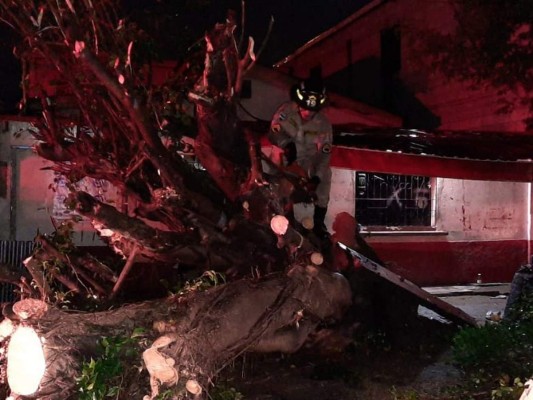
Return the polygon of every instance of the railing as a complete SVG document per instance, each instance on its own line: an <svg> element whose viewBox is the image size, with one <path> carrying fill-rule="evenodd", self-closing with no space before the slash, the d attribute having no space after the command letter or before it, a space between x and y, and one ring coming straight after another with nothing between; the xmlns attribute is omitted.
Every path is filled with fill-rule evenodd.
<svg viewBox="0 0 533 400"><path fill-rule="evenodd" d="M34 241L0 241L0 263L7 264L16 269L23 269L25 268L21 261L31 255L34 245ZM15 286L11 284L0 283L0 303L15 301L16 295L14 291Z"/></svg>

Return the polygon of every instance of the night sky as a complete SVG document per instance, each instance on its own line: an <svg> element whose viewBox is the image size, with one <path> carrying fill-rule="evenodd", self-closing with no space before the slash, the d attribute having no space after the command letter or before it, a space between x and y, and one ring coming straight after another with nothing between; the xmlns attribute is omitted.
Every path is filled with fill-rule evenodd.
<svg viewBox="0 0 533 400"><path fill-rule="evenodd" d="M270 38L258 62L264 65L271 65L291 53L306 42L350 15L371 0L246 0L246 11L245 36L253 36L256 42L256 51L262 43L267 31L270 16L274 17L275 21ZM201 9L187 13L180 12L178 6L187 0L123 0L126 15L135 16L141 15L148 16L160 8L174 11L167 19L166 32L175 31L167 36L170 45L173 38L178 36L190 38L200 38L203 31L210 28L216 21L222 21L228 8L241 12L241 0L214 0L208 12ZM16 112L16 104L20 98L20 68L18 62L12 55L13 33L0 21L0 112L11 113ZM185 27L187 35L182 35Z"/></svg>
<svg viewBox="0 0 533 400"><path fill-rule="evenodd" d="M0 113L14 113L16 110L16 104L19 100L21 95L19 85L21 78L20 66L18 60L12 55L13 44L15 35L13 34L12 30L8 28L0 21Z"/></svg>

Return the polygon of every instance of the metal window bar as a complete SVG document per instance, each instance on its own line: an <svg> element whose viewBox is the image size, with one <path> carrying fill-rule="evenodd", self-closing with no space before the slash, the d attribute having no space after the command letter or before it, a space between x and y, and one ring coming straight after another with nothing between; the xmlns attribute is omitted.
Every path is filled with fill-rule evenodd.
<svg viewBox="0 0 533 400"><path fill-rule="evenodd" d="M366 226L396 226L400 227L417 226L431 226L432 209L431 178L420 176L397 175L362 172L357 171L356 176L356 217L359 224Z"/></svg>
<svg viewBox="0 0 533 400"><path fill-rule="evenodd" d="M13 267L13 268L22 270L26 267L21 263L24 259L31 255L34 247L34 241L0 241L0 263L7 264ZM0 303L11 302L16 300L17 296L15 292L15 285L4 283L0 283Z"/></svg>

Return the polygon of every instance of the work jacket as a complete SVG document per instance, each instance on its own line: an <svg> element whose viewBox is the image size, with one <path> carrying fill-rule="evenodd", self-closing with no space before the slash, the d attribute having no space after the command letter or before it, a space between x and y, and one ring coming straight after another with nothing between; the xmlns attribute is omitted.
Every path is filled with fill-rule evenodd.
<svg viewBox="0 0 533 400"><path fill-rule="evenodd" d="M316 205L320 207L327 207L331 182L331 170L329 165L331 156L332 136L332 127L327 117L319 111L308 120L303 120L300 115L298 105L293 102L288 102L281 105L273 116L269 138L272 143L281 148L285 148L292 141L296 147L296 162L306 173L308 177L317 176L320 180L316 193L317 198Z"/></svg>

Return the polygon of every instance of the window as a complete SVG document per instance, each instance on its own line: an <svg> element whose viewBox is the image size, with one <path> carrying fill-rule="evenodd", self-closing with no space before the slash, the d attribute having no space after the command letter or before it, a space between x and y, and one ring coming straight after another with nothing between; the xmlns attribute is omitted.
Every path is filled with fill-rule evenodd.
<svg viewBox="0 0 533 400"><path fill-rule="evenodd" d="M366 172L356 172L356 218L359 224L367 226L424 227L431 227L432 207L432 180L428 177L418 176L396 175Z"/></svg>

